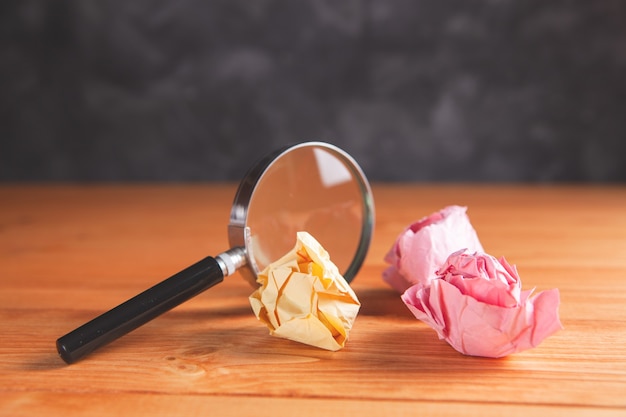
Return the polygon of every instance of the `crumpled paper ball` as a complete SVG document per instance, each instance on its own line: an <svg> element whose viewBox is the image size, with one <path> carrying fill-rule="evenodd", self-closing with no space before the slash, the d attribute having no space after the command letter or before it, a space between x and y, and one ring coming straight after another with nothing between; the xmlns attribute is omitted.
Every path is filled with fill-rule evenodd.
<svg viewBox="0 0 626 417"><path fill-rule="evenodd" d="M472 253L462 250L450 255L437 272L436 278L425 284L419 283L407 289L401 298L416 318L426 323L438 333L439 338L445 340L458 351L467 355L490 357L501 357L536 346L549 336L562 328L558 313L560 299L558 289L547 290L531 296L533 290L522 291L520 278L515 267L508 264L504 258L499 259L484 253Z"/></svg>
<svg viewBox="0 0 626 417"><path fill-rule="evenodd" d="M426 284L435 277L435 273L451 253L465 248L474 251L483 252L483 248L473 227L466 213L467 207L452 205L430 215L408 226L398 237L390 250L385 257L385 261L391 265L383 273L383 280L401 294L411 286L418 283Z"/></svg>
<svg viewBox="0 0 626 417"><path fill-rule="evenodd" d="M334 263L331 262L328 252L307 232L298 232L294 249L267 267L258 275L257 282L261 285L249 298L253 310L257 318L268 326L271 335L335 351L344 347L360 307L360 303L355 294Z"/></svg>

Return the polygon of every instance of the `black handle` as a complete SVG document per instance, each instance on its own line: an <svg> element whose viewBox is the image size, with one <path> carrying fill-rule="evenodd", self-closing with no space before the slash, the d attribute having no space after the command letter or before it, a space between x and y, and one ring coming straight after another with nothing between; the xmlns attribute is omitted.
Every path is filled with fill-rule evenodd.
<svg viewBox="0 0 626 417"><path fill-rule="evenodd" d="M69 364L73 363L100 347L111 342L153 319L223 280L224 274L217 261L211 257L207 257L103 314L58 339L56 343L59 354L63 360Z"/></svg>

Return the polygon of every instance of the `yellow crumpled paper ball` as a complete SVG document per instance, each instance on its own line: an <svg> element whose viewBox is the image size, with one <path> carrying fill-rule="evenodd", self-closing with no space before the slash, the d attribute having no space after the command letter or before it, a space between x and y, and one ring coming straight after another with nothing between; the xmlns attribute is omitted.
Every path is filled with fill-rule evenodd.
<svg viewBox="0 0 626 417"><path fill-rule="evenodd" d="M261 285L249 298L253 310L258 319L267 325L271 335L288 339L333 351L343 348L361 305L355 294L336 266L330 259L328 252L308 232L298 232L294 249L264 269L257 277L257 282Z"/></svg>

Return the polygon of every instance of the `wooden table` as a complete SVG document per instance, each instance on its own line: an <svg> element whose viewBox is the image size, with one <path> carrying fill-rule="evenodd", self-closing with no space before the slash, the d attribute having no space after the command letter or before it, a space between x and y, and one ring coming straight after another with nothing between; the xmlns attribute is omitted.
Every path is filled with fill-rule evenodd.
<svg viewBox="0 0 626 417"><path fill-rule="evenodd" d="M226 230L235 184L200 184L196 185L99 185L95 186L29 185L1 185L0 193L0 415L91 415L208 415L259 416L378 415L583 416L626 415L626 186L414 185L374 185L377 219L374 240L364 266L352 284L363 305L345 349L331 352L268 336L267 329L253 316L247 298L253 289L237 275L70 367L56 355L55 338L205 256L217 254L228 248ZM414 319L397 295L381 279L385 254L405 225L448 204L464 204L487 252L516 264L525 288L560 288L562 301L560 312L564 328L536 348L501 359L468 357L457 353L424 324Z"/></svg>

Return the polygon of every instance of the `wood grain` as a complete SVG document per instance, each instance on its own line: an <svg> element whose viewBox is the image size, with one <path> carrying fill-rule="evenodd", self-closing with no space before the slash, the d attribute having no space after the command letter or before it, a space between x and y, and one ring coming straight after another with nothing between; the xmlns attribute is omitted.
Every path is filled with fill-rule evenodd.
<svg viewBox="0 0 626 417"><path fill-rule="evenodd" d="M171 185L0 185L0 415L110 415L115 412L149 415L295 415L345 414L444 415L622 415L626 414L626 186L569 186L374 184L377 220L373 242L365 264L352 284L363 305L345 350L330 352L272 337L251 313L247 298L253 289L237 275L70 367L59 359L53 346L57 337L203 257L227 250L226 226L236 185L230 184ZM448 204L464 204L487 252L517 265L525 288L560 288L562 301L560 313L565 328L536 348L498 360L463 356L438 339L434 331L414 319L395 293L381 280L385 254L405 225Z"/></svg>

